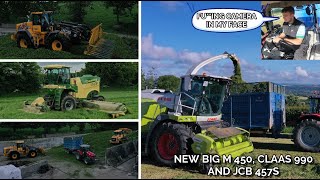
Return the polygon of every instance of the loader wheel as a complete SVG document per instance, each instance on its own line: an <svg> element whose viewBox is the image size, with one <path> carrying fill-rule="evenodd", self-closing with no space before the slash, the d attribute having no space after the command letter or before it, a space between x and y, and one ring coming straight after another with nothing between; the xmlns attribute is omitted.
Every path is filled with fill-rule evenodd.
<svg viewBox="0 0 320 180"><path fill-rule="evenodd" d="M62 100L61 107L62 111L68 111L72 110L76 108L76 102L75 98L69 95L65 96Z"/></svg>
<svg viewBox="0 0 320 180"><path fill-rule="evenodd" d="M19 34L21 35L18 35L17 40L17 46L20 48L28 48L32 47L32 43L30 39L27 35L23 34Z"/></svg>
<svg viewBox="0 0 320 180"><path fill-rule="evenodd" d="M35 151L31 151L29 154L29 155L31 158L35 158L37 156L37 152Z"/></svg>
<svg viewBox="0 0 320 180"><path fill-rule="evenodd" d="M62 42L59 40L54 40L51 44L52 50L57 51L62 51L63 47Z"/></svg>
<svg viewBox="0 0 320 180"><path fill-rule="evenodd" d="M97 100L100 101L105 101L105 98L103 96L99 96Z"/></svg>
<svg viewBox="0 0 320 180"><path fill-rule="evenodd" d="M46 42L48 42L47 47L52 50L55 51L68 51L71 45L70 41L65 37L61 36L56 36L58 37L52 37Z"/></svg>
<svg viewBox="0 0 320 180"><path fill-rule="evenodd" d="M165 123L161 124L159 128L155 131L154 137L151 141L151 147L150 152L153 157L154 160L163 165L169 166L173 167L178 165L174 163L174 155L191 154L192 135L193 134L190 128L183 124L178 124L172 123L168 122L170 123Z"/></svg>
<svg viewBox="0 0 320 180"><path fill-rule="evenodd" d="M12 160L16 160L20 158L20 154L17 152L13 152L10 154L10 157Z"/></svg>
<svg viewBox="0 0 320 180"><path fill-rule="evenodd" d="M305 120L303 121L298 125L295 127L293 135L295 144L299 147L306 151L317 152L319 152L320 150L320 124L318 124L316 120L312 119L313 120Z"/></svg>

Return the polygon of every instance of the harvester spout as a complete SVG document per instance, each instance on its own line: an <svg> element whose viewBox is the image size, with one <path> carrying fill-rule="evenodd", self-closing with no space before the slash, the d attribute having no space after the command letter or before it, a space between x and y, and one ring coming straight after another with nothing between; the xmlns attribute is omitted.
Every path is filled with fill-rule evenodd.
<svg viewBox="0 0 320 180"><path fill-rule="evenodd" d="M216 56L210 58L204 61L199 64L194 65L194 66L189 69L186 75L196 75L197 73L200 69L208 64L218 60L225 59L229 58L233 63L234 67L234 74L231 78L232 80L236 80L236 82L243 82L242 79L240 64L240 62L238 58L235 54L231 54L227 52L224 52L223 54Z"/></svg>

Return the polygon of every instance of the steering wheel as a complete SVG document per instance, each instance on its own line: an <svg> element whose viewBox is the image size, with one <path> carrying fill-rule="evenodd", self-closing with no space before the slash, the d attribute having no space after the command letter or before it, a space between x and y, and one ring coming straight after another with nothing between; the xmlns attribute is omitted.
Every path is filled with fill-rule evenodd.
<svg viewBox="0 0 320 180"><path fill-rule="evenodd" d="M278 47L280 51L286 51L284 52L291 51L295 51L295 48L293 43L282 40L281 39L277 45L277 47Z"/></svg>

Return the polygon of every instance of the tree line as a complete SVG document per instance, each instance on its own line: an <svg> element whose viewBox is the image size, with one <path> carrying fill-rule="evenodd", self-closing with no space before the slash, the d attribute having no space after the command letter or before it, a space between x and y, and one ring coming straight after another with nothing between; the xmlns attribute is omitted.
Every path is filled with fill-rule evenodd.
<svg viewBox="0 0 320 180"><path fill-rule="evenodd" d="M0 63L0 95L4 95L16 92L30 93L34 93L39 91L43 82L44 82L45 76L42 71L41 67L35 62L12 62L8 63ZM117 62L101 63L91 63L89 62L85 64L85 67L76 75L79 76L86 74L89 74L99 76L101 79L101 85L104 86L106 85L112 87L128 87L132 86L137 87L138 85L138 63L128 62L121 63Z"/></svg>
<svg viewBox="0 0 320 180"><path fill-rule="evenodd" d="M63 4L69 12L71 22L72 21L80 23L83 23L84 18L87 13L88 8L92 8L92 1L0 1L0 23L9 23L13 21L12 18L15 19L17 18L22 21L28 15L32 12L48 10L53 11L59 11L62 7L59 5ZM113 12L117 17L117 23L120 24L120 16L131 15L133 7L138 4L138 1L104 1L103 5L106 9L109 8L113 8Z"/></svg>

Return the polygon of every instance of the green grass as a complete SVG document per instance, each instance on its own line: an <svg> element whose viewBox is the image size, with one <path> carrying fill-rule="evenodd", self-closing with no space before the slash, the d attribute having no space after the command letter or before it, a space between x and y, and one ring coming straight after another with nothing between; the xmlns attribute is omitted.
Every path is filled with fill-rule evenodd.
<svg viewBox="0 0 320 180"><path fill-rule="evenodd" d="M282 131L282 133L293 133L294 127L290 126L285 127Z"/></svg>
<svg viewBox="0 0 320 180"><path fill-rule="evenodd" d="M92 28L102 23L102 27L104 31L104 32L111 33L115 33L128 34L138 36L138 5L135 6L132 11L133 16L120 16L120 19L121 27L119 28L116 27L117 23L116 15L113 14L113 9L111 8L107 8L104 6L104 2L100 1L93 1L91 7L87 7L86 11L87 13L84 18L84 24L86 24L90 27ZM60 9L59 11L56 11L54 17L56 22L63 21L61 20L67 21L71 21L71 17L69 12L67 8L64 3L59 3Z"/></svg>
<svg viewBox="0 0 320 180"><path fill-rule="evenodd" d="M113 47L112 52L108 58L115 59L137 59L138 57L138 41L137 39L133 39L122 37L112 34L105 34L104 33L103 38L112 43Z"/></svg>
<svg viewBox="0 0 320 180"><path fill-rule="evenodd" d="M34 95L15 96L11 95L4 97L0 97L0 118L3 119L108 119L111 117L107 113L103 112L93 109L87 110L88 109L78 108L68 112L56 111L52 111L46 112L42 114L38 114L30 113L23 111L23 103L27 100L32 101L40 96ZM129 111L125 116L118 117L118 119L138 119L138 91L136 90L107 89L101 92L101 96L102 94L106 99L106 101L113 102L119 102L124 103L127 107Z"/></svg>
<svg viewBox="0 0 320 180"><path fill-rule="evenodd" d="M260 164L257 160L254 165L246 165L252 167L254 171L259 168L268 168L279 167L280 171L280 176L272 176L272 178L293 179L293 178L302 179L308 179L306 178L314 179L318 179L320 174L320 153L303 152L298 149L297 148L290 139L278 139L268 138L252 137L253 144L255 148L253 152L249 154L246 154L246 156L250 156L256 160L257 156L265 154L271 157L275 154L278 158L281 155L290 155L292 158L296 156L305 156L303 157L312 156L314 159L314 163L307 165L283 164ZM216 179L229 178L235 179L240 177L252 179L253 178L260 178L256 176L251 177L241 176L229 176L225 177L221 176L208 176L204 174L201 174L194 170L194 167L184 168L180 167L175 169L168 167L160 167L146 158L143 158L141 168L142 178L174 179L178 179L185 178L183 179L199 178L210 179L214 178ZM234 164L222 164L222 166L234 167Z"/></svg>

